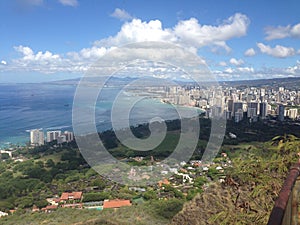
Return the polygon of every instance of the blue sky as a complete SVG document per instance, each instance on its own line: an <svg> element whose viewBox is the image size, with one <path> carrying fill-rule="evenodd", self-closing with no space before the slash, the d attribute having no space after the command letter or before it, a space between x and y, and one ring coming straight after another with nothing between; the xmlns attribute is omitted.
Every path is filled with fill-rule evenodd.
<svg viewBox="0 0 300 225"><path fill-rule="evenodd" d="M101 58L111 48L138 41L159 41L170 42L184 47L204 58L208 66L219 80L231 80L282 77L291 76L300 76L300 4L298 0L274 1L243 0L177 1L114 1L89 0L85 1L75 0L9 0L0 2L0 82L37 82L53 80L69 79L82 76L90 65Z"/></svg>

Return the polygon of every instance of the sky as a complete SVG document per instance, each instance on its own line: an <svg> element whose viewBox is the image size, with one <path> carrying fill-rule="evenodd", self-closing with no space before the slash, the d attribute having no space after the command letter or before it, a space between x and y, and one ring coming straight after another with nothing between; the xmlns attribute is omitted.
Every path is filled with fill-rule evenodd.
<svg viewBox="0 0 300 225"><path fill-rule="evenodd" d="M149 41L173 43L203 58L208 67L218 80L237 80L288 77L295 77L300 76L300 0L275 0L271 1L247 0L216 0L204 1L186 0L182 1L174 0L131 1L75 0L3 0L0 4L0 83L39 82L70 79L83 76L89 67L106 55L110 50L131 43Z"/></svg>

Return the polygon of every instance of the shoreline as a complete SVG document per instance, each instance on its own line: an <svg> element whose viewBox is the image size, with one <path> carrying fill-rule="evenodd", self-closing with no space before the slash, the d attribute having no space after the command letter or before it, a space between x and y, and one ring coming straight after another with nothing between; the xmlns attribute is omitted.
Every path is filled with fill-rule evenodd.
<svg viewBox="0 0 300 225"><path fill-rule="evenodd" d="M4 136L3 140L0 141L0 150L6 150L11 148L22 147L27 147L30 140L29 130L31 129L26 129L20 133L20 132L14 136ZM169 104L176 109L176 107L179 107L196 110L200 113L205 111L204 110L199 108L199 107L184 105L178 105L170 103L164 102L163 99L159 98L152 98L151 101L155 104L167 105ZM45 132L49 130L66 130L68 127L72 132L72 125L53 125L44 129ZM148 118L138 118L136 123L133 125L136 126L147 123ZM101 128L105 128L103 129L99 129L98 133L99 132L102 132L113 129L112 128L107 126ZM101 125L101 124L106 123L112 123L109 121L102 120L104 121L99 124L96 124L97 127L101 127ZM173 120L177 118L175 118L168 118L168 120ZM145 121L140 121L143 120Z"/></svg>

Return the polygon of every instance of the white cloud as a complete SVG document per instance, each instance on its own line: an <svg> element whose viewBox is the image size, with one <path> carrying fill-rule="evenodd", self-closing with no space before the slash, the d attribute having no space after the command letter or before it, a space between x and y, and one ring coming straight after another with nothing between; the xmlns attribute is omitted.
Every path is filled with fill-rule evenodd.
<svg viewBox="0 0 300 225"><path fill-rule="evenodd" d="M44 52L44 53L40 51L38 53L34 54L33 50L31 48L22 46L18 46L14 49L23 54L23 56L22 60L33 61L40 61L55 60L59 60L60 58L60 56L56 54L52 54L51 52L47 51Z"/></svg>
<svg viewBox="0 0 300 225"><path fill-rule="evenodd" d="M7 63L4 59L3 61L2 59L1 64L6 65L7 65Z"/></svg>
<svg viewBox="0 0 300 225"><path fill-rule="evenodd" d="M13 48L21 54L21 58L16 59L12 60L12 64L11 69L15 70L36 71L44 73L50 73L62 71L70 71L68 67L70 63L68 59L63 59L60 55L51 53L50 51L46 51L44 52L40 51L36 53L29 47L20 45ZM74 70L76 69L74 66Z"/></svg>
<svg viewBox="0 0 300 225"><path fill-rule="evenodd" d="M265 38L266 40L281 39L288 37L289 37L290 34L289 33L291 28L290 26L282 27L284 26L279 26L277 27L269 27L265 28L266 37Z"/></svg>
<svg viewBox="0 0 300 225"><path fill-rule="evenodd" d="M292 37L295 37L300 38L300 23L295 25L294 25L291 30L290 32Z"/></svg>
<svg viewBox="0 0 300 225"><path fill-rule="evenodd" d="M244 61L241 59L238 60L234 58L231 58L229 62L233 65L238 66L242 65L243 63L244 65Z"/></svg>
<svg viewBox="0 0 300 225"><path fill-rule="evenodd" d="M185 49L193 53L197 53L198 49L202 47L207 46L214 48L222 48L229 52L230 48L226 42L231 39L246 35L249 23L249 19L245 15L237 13L225 20L220 24L215 26L209 25L202 25L194 18L186 20L180 21L172 28L164 28L160 20L143 21L139 19L133 19L124 23L119 31L116 35L97 41L90 47L82 49L76 52L68 52L64 54L56 54L49 51L33 51L30 47L21 45L13 48L22 55L20 58L12 60L8 67L12 70L32 70L47 73L64 71L69 72L80 72L85 71L97 60L111 49L124 45L132 43L150 41L168 43L172 43ZM155 48L147 50L147 54L151 54L155 59L165 61L174 56L174 51L169 48L164 49L164 44L159 48ZM118 52L119 55L126 54L131 55L133 60L139 57L143 58L145 54L145 48L138 50L127 49L129 52ZM73 6L78 5L77 1L65 0L59 0L63 4ZM124 10L114 10L120 18L128 18ZM183 52L177 51L176 54L186 54ZM238 66L243 62L236 60ZM222 66L226 66L225 61Z"/></svg>
<svg viewBox="0 0 300 225"><path fill-rule="evenodd" d="M219 71L212 71L212 73L216 75L218 79L223 80L233 80L237 78L242 79L266 79L284 77L293 77L300 76L300 61L297 61L295 65L287 67L279 68L267 68L255 69L252 67L243 67L231 68L229 67L222 71L218 70Z"/></svg>
<svg viewBox="0 0 300 225"><path fill-rule="evenodd" d="M238 71L242 73L254 73L254 68L252 67L238 67L237 70Z"/></svg>
<svg viewBox="0 0 300 225"><path fill-rule="evenodd" d="M95 42L96 45L101 46L118 46L126 44L135 42L152 41L162 41L171 42L176 40L175 36L170 29L163 29L161 21L157 20L152 20L148 22L143 22L139 19L134 19L130 22L127 22L122 26L120 31L118 32L116 36L100 40Z"/></svg>
<svg viewBox="0 0 300 225"><path fill-rule="evenodd" d="M269 45L265 45L262 43L257 43L257 47L259 48L262 53L267 54L274 57L280 58L284 58L295 55L295 49L291 47L287 47L279 45L277 45L273 48L272 49Z"/></svg>
<svg viewBox="0 0 300 225"><path fill-rule="evenodd" d="M84 48L78 52L70 52L66 54L72 59L76 61L84 60L95 61L97 60L107 52L107 49L103 47L99 47L93 46L90 48Z"/></svg>
<svg viewBox="0 0 300 225"><path fill-rule="evenodd" d="M300 23L297 24L293 26L289 25L285 26L269 27L266 27L265 30L266 35L265 39L267 40L282 39L287 37L300 38Z"/></svg>
<svg viewBox="0 0 300 225"><path fill-rule="evenodd" d="M204 25L199 24L198 20L194 18L187 20L179 21L177 25L173 28L163 28L162 24L160 20L151 20L148 22L142 21L139 19L134 19L130 22L126 22L116 36L111 37L95 42L99 46L119 46L128 43L146 41L164 41L179 44L196 53L197 49L205 46L209 46L226 49L225 50L230 52L230 48L225 41L246 35L247 29L250 22L247 16L237 13L226 20L218 26Z"/></svg>
<svg viewBox="0 0 300 225"><path fill-rule="evenodd" d="M296 65L292 66L289 67L284 70L284 72L287 72L285 73L299 76L300 74L300 61L298 61L297 60Z"/></svg>
<svg viewBox="0 0 300 225"><path fill-rule="evenodd" d="M213 45L222 47L228 51L228 47L226 41L233 38L240 37L246 35L248 26L250 22L249 18L242 14L238 13L230 17L218 26L204 25L199 24L198 20L194 18L188 19L190 20L181 21L175 26L174 31L175 35L179 38L182 43L197 47L197 48L209 45Z"/></svg>
<svg viewBox="0 0 300 225"><path fill-rule="evenodd" d="M251 57L249 56L254 56L256 53L254 49L252 48L248 49L247 49L244 54L246 56Z"/></svg>
<svg viewBox="0 0 300 225"><path fill-rule="evenodd" d="M77 4L79 4L77 0L58 0L62 5L75 7L79 5Z"/></svg>
<svg viewBox="0 0 300 225"><path fill-rule="evenodd" d="M234 69L230 67L228 68L227 68L223 71L226 73L232 74L234 71Z"/></svg>
<svg viewBox="0 0 300 225"><path fill-rule="evenodd" d="M124 9L116 8L112 14L111 15L111 16L121 20L122 21L130 20L134 18L127 12Z"/></svg>
<svg viewBox="0 0 300 225"><path fill-rule="evenodd" d="M219 66L227 66L227 63L225 61L221 61L220 63L219 61Z"/></svg>
<svg viewBox="0 0 300 225"><path fill-rule="evenodd" d="M238 67L234 69L234 68L229 67L225 69L222 73L231 74L242 75L246 75L244 74L248 75L250 73L254 73L255 71L253 67ZM220 75L220 72L219 73Z"/></svg>

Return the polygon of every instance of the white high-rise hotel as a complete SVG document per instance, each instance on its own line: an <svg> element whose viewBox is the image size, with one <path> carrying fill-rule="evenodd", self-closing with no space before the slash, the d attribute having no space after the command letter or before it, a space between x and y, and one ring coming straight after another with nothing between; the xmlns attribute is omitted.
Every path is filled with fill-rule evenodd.
<svg viewBox="0 0 300 225"><path fill-rule="evenodd" d="M44 134L43 130L35 129L30 131L30 141L31 145L40 146L40 145L44 145Z"/></svg>
<svg viewBox="0 0 300 225"><path fill-rule="evenodd" d="M57 140L57 143L60 144L66 142L70 142L74 140L74 137L73 132L67 131L66 130L63 134L60 130L55 130L57 131L47 131L47 142L51 142L55 140Z"/></svg>
<svg viewBox="0 0 300 225"><path fill-rule="evenodd" d="M47 142L49 142L59 139L57 138L61 136L61 131L59 130L55 130L57 131L47 131Z"/></svg>

